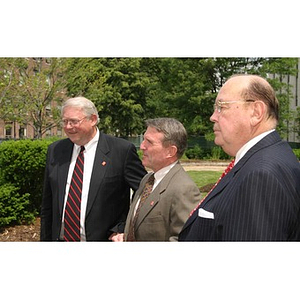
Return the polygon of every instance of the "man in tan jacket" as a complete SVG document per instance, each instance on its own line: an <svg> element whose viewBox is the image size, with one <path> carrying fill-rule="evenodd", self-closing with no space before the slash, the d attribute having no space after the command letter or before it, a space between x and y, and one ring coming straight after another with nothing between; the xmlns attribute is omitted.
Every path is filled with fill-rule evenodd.
<svg viewBox="0 0 300 300"><path fill-rule="evenodd" d="M177 241L179 232L180 232L191 211L196 207L200 200L200 192L196 185L184 170L179 161L187 146L187 134L183 125L177 120L170 118L159 118L146 121L147 129L144 135L144 139L140 148L143 152L142 162L144 166L152 170L143 178L135 195L128 214L125 227L125 233L118 234L110 238L114 241ZM146 188L153 191L146 198L142 195L148 179L154 175L154 181L151 186Z"/></svg>

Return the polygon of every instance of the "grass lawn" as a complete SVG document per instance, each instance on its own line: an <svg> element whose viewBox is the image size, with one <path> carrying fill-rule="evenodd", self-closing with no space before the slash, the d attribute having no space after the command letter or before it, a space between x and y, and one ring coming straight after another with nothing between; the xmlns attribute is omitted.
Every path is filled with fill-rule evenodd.
<svg viewBox="0 0 300 300"><path fill-rule="evenodd" d="M187 172L199 188L204 186L208 184L217 182L222 173L223 172L213 171L187 171Z"/></svg>

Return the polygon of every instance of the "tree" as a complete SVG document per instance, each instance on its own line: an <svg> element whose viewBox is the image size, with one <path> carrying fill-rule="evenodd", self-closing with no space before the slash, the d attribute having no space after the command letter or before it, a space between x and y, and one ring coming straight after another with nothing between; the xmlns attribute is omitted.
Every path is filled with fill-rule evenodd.
<svg viewBox="0 0 300 300"><path fill-rule="evenodd" d="M1 89L1 118L7 121L17 122L21 124L28 124L34 128L35 138L41 138L46 131L53 127L58 125L59 121L59 107L63 97L63 89L64 89L61 65L61 60L57 58L3 58L1 62L1 74L4 81L4 85Z"/></svg>
<svg viewBox="0 0 300 300"><path fill-rule="evenodd" d="M17 58L0 58L0 118L9 121L14 122L22 120L22 114L19 112L22 112L24 105L24 101L21 101L18 96L18 84L19 86L18 72L19 68L24 68L26 65L23 59Z"/></svg>
<svg viewBox="0 0 300 300"><path fill-rule="evenodd" d="M35 138L41 138L46 131L58 125L60 120L60 107L64 93L64 83L62 75L61 60L58 58L35 58L30 61L27 68L19 69L19 76L20 80L19 89L19 94L22 99L24 99L25 107L27 111L24 121L33 126L35 133Z"/></svg>
<svg viewBox="0 0 300 300"><path fill-rule="evenodd" d="M68 95L71 97L82 95L88 98L94 102L98 110L100 121L99 128L109 133L121 136L128 136L133 134L140 133L143 127L143 120L145 116L146 96L147 85L149 81L146 73L142 72L140 68L141 58L71 58L66 61L67 72L66 75L67 81Z"/></svg>
<svg viewBox="0 0 300 300"><path fill-rule="evenodd" d="M152 78L147 97L147 102L152 108L151 114L153 117L164 116L177 118L184 124L188 132L192 134L202 134L210 128L209 117L213 104L213 100L214 94L211 92L212 88L211 82L207 76L210 70L209 63L206 59L192 58L152 58L144 63L144 68L149 67L148 70L149 77Z"/></svg>
<svg viewBox="0 0 300 300"><path fill-rule="evenodd" d="M99 111L101 121L99 128L117 135L127 135L138 134L142 132L144 119L163 116L176 118L184 124L189 134L194 135L203 135L212 132L212 124L209 119L213 111L213 104L218 91L224 83L231 75L239 73L259 74L265 77L272 73L281 74L294 74L295 66L295 59L257 58L240 57L242 58L76 58L68 59L67 67L68 89L68 96L83 95L94 101ZM287 92L288 86L279 81L269 79L279 95L281 103L281 115L284 120L290 116L286 112L289 98ZM280 123L279 128L283 128L284 123Z"/></svg>
<svg viewBox="0 0 300 300"><path fill-rule="evenodd" d="M266 58L259 71L259 74L267 79L272 86L276 92L276 95L280 103L279 122L277 129L281 135L283 137L288 139L290 127L289 123L294 117L295 112L290 110L290 100L292 96L291 90L291 86L288 81L286 83L284 79L290 76L296 76L297 72L297 68L298 58Z"/></svg>

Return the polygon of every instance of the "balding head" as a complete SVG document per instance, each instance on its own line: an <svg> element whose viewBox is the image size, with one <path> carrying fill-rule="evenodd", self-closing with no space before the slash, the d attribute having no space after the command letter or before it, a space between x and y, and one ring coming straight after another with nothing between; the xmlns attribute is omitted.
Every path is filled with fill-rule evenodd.
<svg viewBox="0 0 300 300"><path fill-rule="evenodd" d="M215 109L210 119L214 123L215 143L223 148L226 153L234 157L239 149L249 141L255 137L276 127L278 120L278 100L276 99L274 90L266 80L256 75L237 75L228 79L218 93L215 103Z"/></svg>
<svg viewBox="0 0 300 300"><path fill-rule="evenodd" d="M249 99L257 101L262 101L266 104L267 108L267 118L274 119L278 124L279 116L279 102L276 97L275 92L271 85L263 78L257 75L234 75L228 79L228 81L224 84L231 83L238 86L236 87L239 88L242 99Z"/></svg>

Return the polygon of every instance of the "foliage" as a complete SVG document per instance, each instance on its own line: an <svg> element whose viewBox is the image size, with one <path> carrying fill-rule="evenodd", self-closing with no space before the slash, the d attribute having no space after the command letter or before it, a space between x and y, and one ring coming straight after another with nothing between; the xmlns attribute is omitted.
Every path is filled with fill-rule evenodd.
<svg viewBox="0 0 300 300"><path fill-rule="evenodd" d="M164 116L176 118L184 124L189 135L209 135L212 131L212 124L209 119L213 111L213 103L220 88L231 75L239 73L257 74L267 78L276 91L280 104L280 121L278 129L283 137L287 137L290 129L291 120L296 117L295 112L290 110L289 103L292 98L290 84L286 79L290 75L296 75L298 58L263 58L259 57L199 58L127 58L0 58L0 118L33 126L37 137L41 137L50 127L58 125L60 104L64 98L82 95L92 100L96 105L99 112L100 120L99 129L118 136L127 136L141 134L144 130L144 119ZM297 122L293 129L298 133L300 126Z"/></svg>
<svg viewBox="0 0 300 300"><path fill-rule="evenodd" d="M230 156L224 152L222 148L217 146L211 148L211 153L209 158L213 160L225 160L230 158Z"/></svg>
<svg viewBox="0 0 300 300"><path fill-rule="evenodd" d="M35 214L29 210L30 203L29 194L27 193L21 195L18 188L12 184L8 183L9 184L0 185L0 228L5 226L10 225L25 223L31 223L35 218Z"/></svg>
<svg viewBox="0 0 300 300"><path fill-rule="evenodd" d="M140 65L142 60L141 58L132 58L128 59L124 58L69 58L66 62L66 66L68 71L66 74L68 94L71 97L82 95L92 100L98 109L100 120L99 128L109 133L119 136L128 136L143 131L143 121L146 116L145 112L146 102L146 92L149 79L144 73Z"/></svg>
<svg viewBox="0 0 300 300"><path fill-rule="evenodd" d="M222 148L217 146L206 148L207 147L202 147L198 145L194 145L196 146L190 148L185 151L185 154L188 159L199 159L203 160L207 159L212 160L226 160L230 158L230 156L225 153Z"/></svg>
<svg viewBox="0 0 300 300"><path fill-rule="evenodd" d="M294 154L295 154L299 161L300 159L300 149L293 149Z"/></svg>
<svg viewBox="0 0 300 300"><path fill-rule="evenodd" d="M61 61L59 58L0 58L0 78L2 83L0 86L0 117L6 121L18 122L21 124L29 124L34 128L35 138L41 138L43 134L52 127L57 126L60 118L60 114L59 107L62 101L64 89L63 72Z"/></svg>
<svg viewBox="0 0 300 300"><path fill-rule="evenodd" d="M197 145L192 148L187 149L185 152L186 156L190 159L203 159L204 157L203 153L204 153L203 147L202 149L199 145Z"/></svg>
<svg viewBox="0 0 300 300"><path fill-rule="evenodd" d="M31 213L35 214L39 213L42 196L43 182L47 148L48 146L53 140L22 140L18 141L5 141L0 144L0 184L10 184L15 186L20 196L20 202L23 196L29 197L29 203L25 208Z"/></svg>

